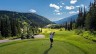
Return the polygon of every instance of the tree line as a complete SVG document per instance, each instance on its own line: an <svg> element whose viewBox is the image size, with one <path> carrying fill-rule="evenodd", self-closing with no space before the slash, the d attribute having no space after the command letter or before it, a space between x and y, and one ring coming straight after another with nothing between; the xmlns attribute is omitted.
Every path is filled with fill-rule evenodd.
<svg viewBox="0 0 96 54"><path fill-rule="evenodd" d="M0 17L0 32L3 38L4 36L5 38L11 36L16 36L20 34L21 34L20 25L20 23L18 19L14 18L13 19L8 17L7 15L4 15Z"/></svg>
<svg viewBox="0 0 96 54"><path fill-rule="evenodd" d="M34 13L23 13L10 11L0 10L0 37L6 37L4 38L9 37L22 36L26 36L30 35L31 36L39 33L40 32L42 31L38 28L42 27L41 28L48 24L54 23L44 17Z"/></svg>
<svg viewBox="0 0 96 54"><path fill-rule="evenodd" d="M16 18L15 17L11 18L9 16L5 15L1 15L0 18L0 36L7 38L7 37L11 37L20 36L18 37L24 36L28 36L28 35L32 36L32 35L40 33L40 31L37 26L30 24L23 20Z"/></svg>
<svg viewBox="0 0 96 54"><path fill-rule="evenodd" d="M76 20L72 21L72 18L70 22L67 22L64 24L65 30L79 29L82 29L92 31L96 31L96 2L94 0L94 3L91 3L90 1L89 10L90 11L86 11L86 7L84 7L84 10L81 6L79 9L79 11L78 18Z"/></svg>

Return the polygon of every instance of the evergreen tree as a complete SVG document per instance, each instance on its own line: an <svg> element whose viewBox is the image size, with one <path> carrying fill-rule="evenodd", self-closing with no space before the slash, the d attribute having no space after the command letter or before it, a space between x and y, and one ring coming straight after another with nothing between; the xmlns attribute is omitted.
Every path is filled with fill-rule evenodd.
<svg viewBox="0 0 96 54"><path fill-rule="evenodd" d="M6 29L7 25L6 27L6 18L3 18L5 16L3 16L1 22L1 35L6 38L7 37L6 33L7 35Z"/></svg>
<svg viewBox="0 0 96 54"><path fill-rule="evenodd" d="M79 12L78 17L76 21L76 28L81 28L82 26L82 17L83 13L82 12L82 8L79 8Z"/></svg>
<svg viewBox="0 0 96 54"><path fill-rule="evenodd" d="M4 16L6 17L6 21L5 24L6 22L5 26L7 27L5 27L6 33L6 37L11 36L11 28L10 21L8 17L9 16Z"/></svg>
<svg viewBox="0 0 96 54"><path fill-rule="evenodd" d="M65 30L69 29L68 28L67 21L65 25Z"/></svg>
<svg viewBox="0 0 96 54"><path fill-rule="evenodd" d="M17 31L18 31L17 28L16 23L16 19L11 19L11 26L12 36L16 36L18 34Z"/></svg>
<svg viewBox="0 0 96 54"><path fill-rule="evenodd" d="M87 16L85 6L84 7L84 12L82 22L82 26L85 27L85 24L86 14Z"/></svg>
<svg viewBox="0 0 96 54"><path fill-rule="evenodd" d="M16 21L17 33L19 35L21 35L21 29L19 19L16 19Z"/></svg>
<svg viewBox="0 0 96 54"><path fill-rule="evenodd" d="M70 25L70 30L72 30L72 25L73 23L71 18Z"/></svg>
<svg viewBox="0 0 96 54"><path fill-rule="evenodd" d="M96 3L95 1L93 5L93 2L91 5L90 3L90 8L85 21L86 28L90 30L96 30Z"/></svg>

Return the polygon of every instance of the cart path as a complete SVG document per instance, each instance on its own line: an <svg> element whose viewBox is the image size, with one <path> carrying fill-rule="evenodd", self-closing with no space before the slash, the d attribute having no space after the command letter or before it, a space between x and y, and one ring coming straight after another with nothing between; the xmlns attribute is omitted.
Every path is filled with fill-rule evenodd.
<svg viewBox="0 0 96 54"><path fill-rule="evenodd" d="M21 38L17 39L11 40L8 39L0 40L0 43L9 42L14 41L21 40ZM42 39L46 37L43 35L35 35L34 38L37 39Z"/></svg>

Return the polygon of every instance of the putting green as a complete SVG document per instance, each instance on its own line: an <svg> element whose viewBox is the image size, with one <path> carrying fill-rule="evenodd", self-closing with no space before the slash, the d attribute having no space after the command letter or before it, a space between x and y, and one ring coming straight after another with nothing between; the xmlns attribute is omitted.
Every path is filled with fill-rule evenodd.
<svg viewBox="0 0 96 54"><path fill-rule="evenodd" d="M75 46L63 41L54 41L53 47L51 49L50 47L49 43L50 44L49 40L20 40L22 41L9 42L0 44L0 54L84 54L84 52L82 50Z"/></svg>

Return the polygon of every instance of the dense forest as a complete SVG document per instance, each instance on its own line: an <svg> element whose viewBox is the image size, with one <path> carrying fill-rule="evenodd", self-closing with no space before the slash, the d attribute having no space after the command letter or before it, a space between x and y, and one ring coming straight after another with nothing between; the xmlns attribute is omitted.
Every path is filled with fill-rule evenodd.
<svg viewBox="0 0 96 54"><path fill-rule="evenodd" d="M31 33L29 34L34 33L32 34L38 33L37 30L38 32L38 28L43 27L48 24L54 23L50 21L44 17L36 14L34 13L22 13L10 11L6 11L2 10L0 12L0 36L5 37L5 38L10 36L14 37L12 36L21 36L22 33L24 35L27 34Z"/></svg>
<svg viewBox="0 0 96 54"><path fill-rule="evenodd" d="M67 22L63 25L65 25L65 29L69 30L76 29L82 29L92 31L96 31L96 2L92 3L90 2L89 8L89 12L88 10L87 12L85 7L82 8L82 7L79 8L79 12L78 17L77 19L73 21ZM83 8L84 8L84 9L83 10ZM72 18L71 19L72 21Z"/></svg>

